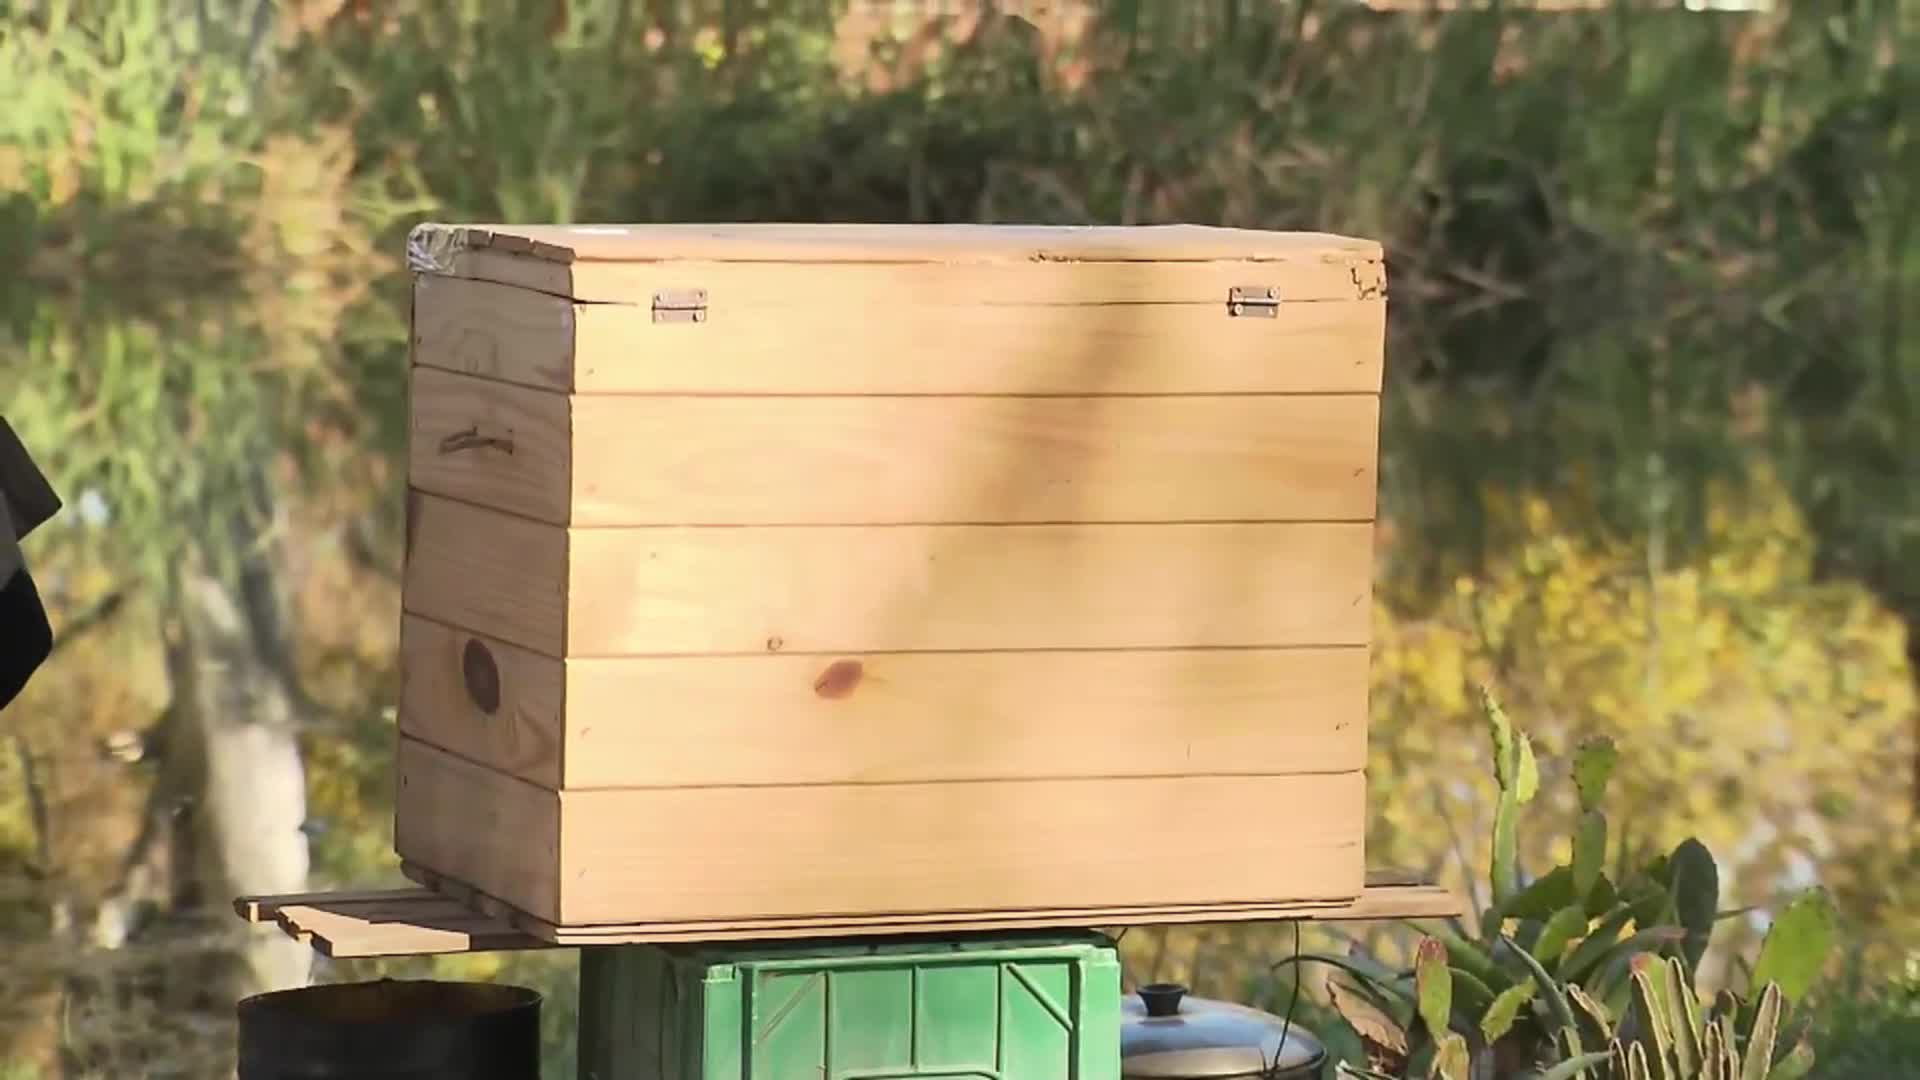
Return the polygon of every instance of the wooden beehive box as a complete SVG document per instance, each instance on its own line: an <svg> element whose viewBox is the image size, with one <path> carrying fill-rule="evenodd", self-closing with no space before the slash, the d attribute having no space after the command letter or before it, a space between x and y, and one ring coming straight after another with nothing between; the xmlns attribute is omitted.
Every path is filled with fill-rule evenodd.
<svg viewBox="0 0 1920 1080"><path fill-rule="evenodd" d="M600 927L839 926L1060 914L1109 917L1351 900L1362 893L1369 602L1385 301L1380 247L1344 237L1184 227L820 226L420 227L409 241L415 278L397 849L418 876L489 899L548 937Z"/></svg>

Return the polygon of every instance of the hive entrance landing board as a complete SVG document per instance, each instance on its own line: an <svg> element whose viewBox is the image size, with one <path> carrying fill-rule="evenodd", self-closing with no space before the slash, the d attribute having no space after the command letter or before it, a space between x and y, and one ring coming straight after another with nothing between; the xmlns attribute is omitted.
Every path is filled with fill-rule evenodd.
<svg viewBox="0 0 1920 1080"><path fill-rule="evenodd" d="M1352 903L1247 905L1231 908L1092 913L1007 913L991 918L958 916L763 924L604 927L593 933L571 933L558 942L528 929L539 925L465 890L445 882L441 888L358 890L237 898L233 908L245 922L270 925L332 957L398 956L655 943L829 939L868 936L887 937L1025 929L1077 929L1110 926L1286 921L1340 922L1455 918L1465 910L1457 897L1445 889L1414 883L1373 883Z"/></svg>

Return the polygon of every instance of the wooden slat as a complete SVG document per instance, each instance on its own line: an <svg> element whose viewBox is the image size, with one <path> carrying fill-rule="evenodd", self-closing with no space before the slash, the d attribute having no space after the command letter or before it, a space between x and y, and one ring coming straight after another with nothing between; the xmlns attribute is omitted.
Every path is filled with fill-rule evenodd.
<svg viewBox="0 0 1920 1080"><path fill-rule="evenodd" d="M403 736L398 757L401 815L396 846L403 859L431 867L554 924L700 919L707 920L917 911L1169 905L1351 898L1361 890L1364 779L1360 773L1262 777L1208 777L738 788L605 789L560 793L558 855L548 848L555 811L551 793Z"/></svg>
<svg viewBox="0 0 1920 1080"><path fill-rule="evenodd" d="M409 238L411 251L432 252L487 249L531 254L555 262L667 262L717 260L753 263L924 263L1051 264L1114 261L1168 263L1230 259L1299 262L1377 260L1382 253L1378 242L1323 232L1263 230L1189 224L1101 226L1015 224L751 223L520 224L420 224Z"/></svg>
<svg viewBox="0 0 1920 1080"><path fill-rule="evenodd" d="M551 390L574 390L576 305L570 300L534 290L490 282L417 274L413 285L412 360L417 364ZM639 309L620 309L639 315Z"/></svg>
<svg viewBox="0 0 1920 1080"><path fill-rule="evenodd" d="M755 788L600 790L562 793L560 923L847 912L1223 903L1276 897L1297 900L1351 898L1363 888L1364 778L1349 774L1277 777L1211 777ZM685 876L665 874L668 866L686 866ZM1262 820L1277 827L1247 828Z"/></svg>
<svg viewBox="0 0 1920 1080"><path fill-rule="evenodd" d="M529 915L496 898L415 863L402 862L403 873L437 895L459 898L458 903L547 941L591 943L600 939L633 935L775 932L858 933L881 925L893 932L915 932L914 927L989 926L1002 922L1041 919L1065 926L1077 920L1081 927L1124 920L1136 916L1191 916L1200 920L1218 913L1283 910L1296 913L1349 910L1357 902L1352 899L1284 903L1180 904L1154 906L878 913L869 915L822 915L714 920L676 920L639 923L560 926Z"/></svg>
<svg viewBox="0 0 1920 1080"><path fill-rule="evenodd" d="M1456 897L1446 889L1432 886L1388 886L1365 889L1360 897L1345 903L1296 903L1091 909L941 915L909 920L895 918L816 924L673 926L636 925L599 927L588 930L552 928L550 934L540 932L532 921L522 933L560 947L579 947L646 942L812 938L907 934L960 933L1023 929L1081 929L1107 927L1284 921L1335 922L1450 918L1462 912Z"/></svg>
<svg viewBox="0 0 1920 1080"><path fill-rule="evenodd" d="M275 919L290 936L311 941L316 950L327 957L340 958L392 955L421 955L551 948L552 944L485 917L461 921L444 921L428 916L409 920L404 912L380 921L312 905L283 908Z"/></svg>
<svg viewBox="0 0 1920 1080"><path fill-rule="evenodd" d="M1372 546L1369 523L1326 523L567 529L414 492L403 597L406 610L552 656L791 652L830 653L1114 648L1360 646L1369 642Z"/></svg>
<svg viewBox="0 0 1920 1080"><path fill-rule="evenodd" d="M410 383L408 483L416 489L513 512L518 515L564 524L576 513L572 462L593 447L575 445L569 396L415 366ZM662 448L647 445L627 466L636 467Z"/></svg>
<svg viewBox="0 0 1920 1080"><path fill-rule="evenodd" d="M319 891L290 894L244 895L235 898L233 905L236 914L249 923L271 922L279 907L323 902L359 905L374 905L396 901L410 901L418 898L421 890L410 887L393 889L367 890L341 890Z"/></svg>
<svg viewBox="0 0 1920 1080"><path fill-rule="evenodd" d="M1363 524L1183 524L1177 525L945 526L694 529L585 529L572 532L568 654L580 656L668 653L818 652L1331 645L1365 644L1370 632L1371 529Z"/></svg>
<svg viewBox="0 0 1920 1080"><path fill-rule="evenodd" d="M1316 397L1256 396L1116 398L847 397L784 399L581 397L574 401L573 523L584 526L674 524L970 524L974 523L1371 520L1375 510L1378 398L1374 395ZM535 391L496 386L500 393L538 395Z"/></svg>
<svg viewBox="0 0 1920 1080"><path fill-rule="evenodd" d="M988 932L1001 930L1212 922L1295 920L1318 922L1442 918L1459 915L1463 908L1454 894L1432 885L1368 886L1359 898L1345 904L1285 904L1067 912L1013 912L949 915L865 922L829 921L779 924L663 924L562 929L548 926L548 937L526 931L507 917L449 915L448 899L428 889L407 890L408 896L385 901L378 915L369 916L359 893L303 894L293 897L252 897L250 908L272 912L262 921L275 922L287 933L334 957L391 956L549 948L593 947L646 942L755 940L905 934Z"/></svg>
<svg viewBox="0 0 1920 1080"><path fill-rule="evenodd" d="M473 911L437 893L419 888L326 892L238 897L234 910L250 923L273 923L290 936L310 944L324 955L338 958L397 955L417 955L548 948L556 947L550 942L530 936L506 922Z"/></svg>
<svg viewBox="0 0 1920 1080"><path fill-rule="evenodd" d="M1090 652L879 654L843 656L629 657L561 661L412 615L402 621L401 731L499 771L551 788L850 783L1117 776L1345 772L1365 766L1368 654L1366 647ZM466 685L465 668L472 659L493 673L478 702Z"/></svg>
<svg viewBox="0 0 1920 1080"><path fill-rule="evenodd" d="M403 590L405 608L456 625L472 627L555 656L563 655L568 605L568 534L561 528L410 491L408 495Z"/></svg>
<svg viewBox="0 0 1920 1080"><path fill-rule="evenodd" d="M845 308L873 314L925 302L933 296L958 304L1033 305L1197 304L1225 310L1232 288L1276 288L1286 304L1384 299L1386 286L1383 263L1367 257L1275 261L887 264L800 265L780 262L577 262L567 265L530 257L483 250L457 253L439 271L451 276L515 285L581 301L630 304L649 310L657 290L705 288L712 320L725 318L727 311L773 308ZM703 324L687 323L682 328L695 334Z"/></svg>
<svg viewBox="0 0 1920 1080"><path fill-rule="evenodd" d="M560 296L484 281L425 275L416 278L413 358L418 364L546 389L599 393L749 394L1062 394L1379 393L1382 381L1386 305L1384 299L1282 304L1273 318L1230 318L1219 303L1072 305L1048 304L973 304L935 296L896 304L882 313L866 304L758 307L727 299L704 324L656 323L645 305L574 303Z"/></svg>
<svg viewBox="0 0 1920 1080"><path fill-rule="evenodd" d="M590 689L569 714L566 663L493 639L479 637L415 615L405 615L401 627L399 726L402 732L487 766L550 789L568 786L566 740L570 732L593 732L596 723L615 725L615 731L680 722L689 732L707 728L706 711L698 706L678 714L649 700L644 693L621 700L604 698ZM652 763L639 758L596 764L617 774L651 770ZM571 758L591 774L597 765L577 748ZM474 673L480 696L469 688L468 666L475 662L486 666Z"/></svg>
<svg viewBox="0 0 1920 1080"><path fill-rule="evenodd" d="M1109 908L891 913L869 916L818 916L802 918L689 921L561 926L529 916L498 900L416 864L402 863L403 872L427 889L466 897L466 902L491 912L493 917L542 940L558 944L589 945L643 941L854 936L867 933L898 934L969 931L1002 928L1081 928L1104 926L1279 920L1287 919L1322 922L1455 917L1465 911L1457 894L1417 880L1388 880L1370 870L1360 896L1344 900Z"/></svg>
<svg viewBox="0 0 1920 1080"><path fill-rule="evenodd" d="M460 880L476 883L523 911L550 914L557 910L562 866L560 839L560 806L555 793L465 761L402 736L396 761L395 849L404 858L433 867Z"/></svg>
<svg viewBox="0 0 1920 1080"><path fill-rule="evenodd" d="M1375 510L1379 399L1375 395L1106 397L838 397L726 398L563 395L425 368L414 368L409 483L421 490L558 524L577 526L1371 520Z"/></svg>

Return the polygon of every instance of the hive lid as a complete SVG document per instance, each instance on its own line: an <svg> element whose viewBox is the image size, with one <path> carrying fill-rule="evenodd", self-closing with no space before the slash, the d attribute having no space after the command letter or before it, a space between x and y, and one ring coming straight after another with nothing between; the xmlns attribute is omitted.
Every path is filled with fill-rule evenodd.
<svg viewBox="0 0 1920 1080"><path fill-rule="evenodd" d="M1324 1048L1311 1034L1273 1014L1231 1003L1191 997L1183 986L1152 983L1126 999L1122 1007L1122 1074L1129 1078L1189 1078L1305 1075L1325 1058Z"/></svg>
<svg viewBox="0 0 1920 1080"><path fill-rule="evenodd" d="M563 264L575 262L638 262L967 263L1282 261L1367 260L1380 258L1379 243L1319 232L1283 232L1194 225L1117 226L822 224L474 225L428 223L416 227L408 239L409 265L417 272L451 273L454 257L465 251L487 250Z"/></svg>

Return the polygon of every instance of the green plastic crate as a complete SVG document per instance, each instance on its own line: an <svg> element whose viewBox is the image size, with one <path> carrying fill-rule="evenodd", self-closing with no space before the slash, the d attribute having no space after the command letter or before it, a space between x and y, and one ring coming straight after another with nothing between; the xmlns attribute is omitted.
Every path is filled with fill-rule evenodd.
<svg viewBox="0 0 1920 1080"><path fill-rule="evenodd" d="M892 1080L917 1077L993 1080L1117 1080L1119 1074L1120 968L1112 941L1099 935L1054 933L860 943L824 942L746 948L625 946L584 949L581 958L580 1080Z"/></svg>

